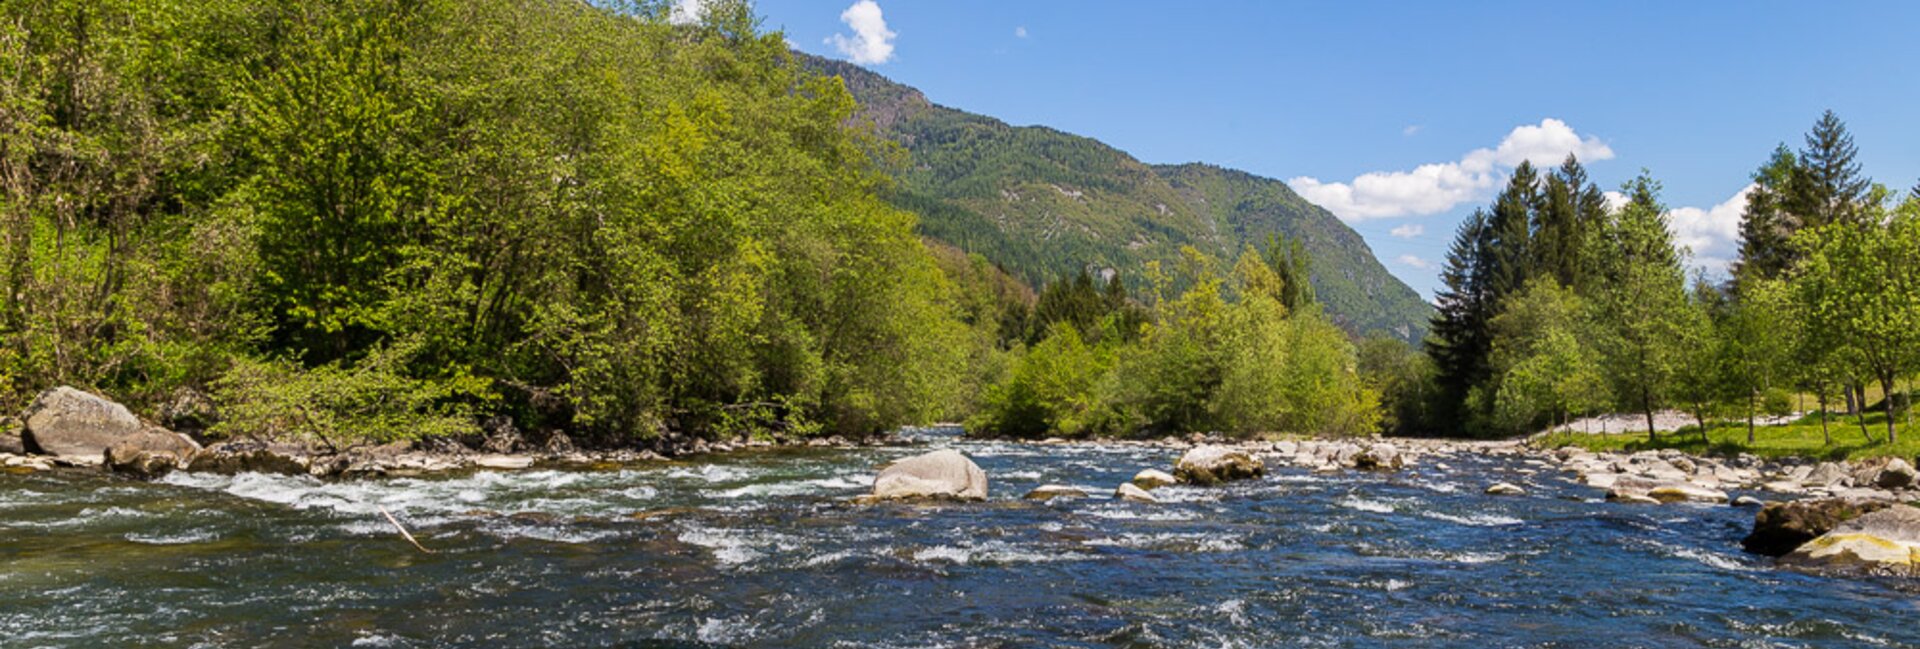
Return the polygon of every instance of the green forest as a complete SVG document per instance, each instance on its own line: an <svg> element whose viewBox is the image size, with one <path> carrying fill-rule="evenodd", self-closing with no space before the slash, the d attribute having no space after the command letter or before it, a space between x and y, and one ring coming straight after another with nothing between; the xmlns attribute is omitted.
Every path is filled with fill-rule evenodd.
<svg viewBox="0 0 1920 649"><path fill-rule="evenodd" d="M1574 159L1544 174L1523 164L1493 203L1463 223L1449 252L1439 308L1425 354L1389 392L1389 403L1422 430L1498 436L1530 432L1577 415L1610 412L1644 413L1648 438L1656 438L1654 411L1672 409L1689 414L1702 441L1718 421L1744 421L1747 445L1753 445L1756 418L1789 414L1809 398L1817 407L1819 435L1827 446L1834 442L1829 409L1859 415L1877 388L1884 428L1876 435L1863 415L1852 418L1866 442L1892 444L1907 401L1901 388L1920 370L1920 186L1900 192L1872 182L1856 162L1857 149L1843 122L1829 111L1815 123L1798 150L1782 144L1755 172L1742 222L1739 258L1721 281L1687 272L1689 252L1673 244L1659 183L1644 173L1620 189L1626 204L1611 210Z"/></svg>
<svg viewBox="0 0 1920 649"><path fill-rule="evenodd" d="M109 394L162 424L223 437L357 442L471 436L489 421L611 445L678 435L711 438L871 435L909 424L965 420L973 433L1037 437L1229 433L1512 435L1588 413L1679 408L1706 422L1784 411L1798 394L1863 409L1868 386L1890 396L1920 368L1920 198L1873 184L1860 173L1844 124L1827 114L1797 151L1783 146L1755 172L1739 263L1726 283L1688 276L1651 176L1627 182L1616 207L1574 159L1551 171L1522 165L1499 196L1458 230L1430 336L1418 347L1387 331L1356 338L1359 287L1339 283L1334 310L1314 289L1314 240L1247 223L1233 255L1162 241L1166 258L1115 269L1052 257L1014 272L967 248L924 237L919 220L952 204L903 198L901 176L947 174L986 201L995 192L961 162L1100 192L1113 174L1076 176L1016 155L922 166L858 105L847 80L800 59L741 2L711 3L698 24L673 24L664 3L583 3L555 0L350 0L262 3L233 0L0 0L0 316L0 411L18 412L42 389L68 383ZM1294 209L1292 192L1200 167L1152 169L1104 148L1082 148L1130 173L1183 179L1152 185L1236 206L1207 220ZM1884 438L1895 436L1895 398L1886 397ZM1141 212L1145 229L1174 227Z"/></svg>
<svg viewBox="0 0 1920 649"><path fill-rule="evenodd" d="M282 3L114 0L106 2L7 1L0 33L1 212L0 409L19 411L40 389L69 383L113 395L148 417L215 437L298 438L326 442L470 436L487 420L609 444L660 437L867 435L908 424L965 418L1025 424L1027 377L1070 341L1098 353L1132 392L1109 399L1097 430L1110 434L1209 427L1335 426L1326 417L1270 408L1248 381L1277 381L1252 358L1227 358L1235 336L1324 346L1314 366L1274 360L1272 371L1321 372L1296 398L1337 402L1353 431L1367 422L1344 335L1304 307L1281 328L1284 286L1265 265L1246 263L1224 278L1208 257L1190 252L1182 295L1110 296L1122 319L1059 310L1059 288L1040 296L980 257L918 238L915 217L882 199L906 154L862 123L842 81L796 63L781 34L763 32L746 3L712 4L699 24L672 25L662 3L599 5L543 0L477 2L382 0ZM1133 378L1159 372L1194 374L1166 395ZM1211 403L1221 389L1240 390L1230 410ZM1081 419L1052 418L1045 426L1079 432Z"/></svg>

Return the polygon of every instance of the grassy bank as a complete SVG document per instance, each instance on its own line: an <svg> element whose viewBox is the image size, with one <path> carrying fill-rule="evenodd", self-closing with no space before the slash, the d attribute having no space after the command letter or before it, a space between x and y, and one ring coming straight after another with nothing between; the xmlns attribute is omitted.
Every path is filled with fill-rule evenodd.
<svg viewBox="0 0 1920 649"><path fill-rule="evenodd" d="M1657 441L1650 441L1644 431L1603 434L1564 432L1539 437L1534 443L1544 448L1577 447L1595 451L1618 451L1631 452L1672 448L1692 454L1735 454L1744 452L1764 457L1804 457L1822 459L1856 459L1891 456L1913 459L1920 454L1920 438L1906 428L1904 417L1895 422L1900 440L1897 444L1887 444L1884 412L1865 415L1865 426L1874 438L1870 443L1862 434L1860 417L1829 415L1828 426L1833 442L1828 443L1818 414L1809 415L1786 425L1756 428L1754 443L1747 443L1747 429L1744 422L1711 422L1704 438L1697 426L1689 426L1673 432L1661 433Z"/></svg>

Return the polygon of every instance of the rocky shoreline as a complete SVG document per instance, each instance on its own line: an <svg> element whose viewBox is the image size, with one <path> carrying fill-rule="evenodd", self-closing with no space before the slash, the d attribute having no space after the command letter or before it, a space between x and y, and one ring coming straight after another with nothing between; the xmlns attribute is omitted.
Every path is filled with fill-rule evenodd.
<svg viewBox="0 0 1920 649"><path fill-rule="evenodd" d="M43 392L19 419L0 419L0 469L17 474L66 468L103 470L140 479L155 479L175 470L232 474L249 472L311 476L324 479L394 476L416 476L483 469L516 470L538 466L607 467L638 462L671 460L717 453L802 447L847 448L901 444L899 437L885 436L851 440L841 437L783 440L741 438L731 441L711 441L685 436L667 436L629 447L593 448L578 444L562 432L548 433L543 443L532 443L510 425L491 423L482 437L472 440L437 439L339 447L318 442L227 440L210 443L139 419L123 406L100 396L65 386Z"/></svg>

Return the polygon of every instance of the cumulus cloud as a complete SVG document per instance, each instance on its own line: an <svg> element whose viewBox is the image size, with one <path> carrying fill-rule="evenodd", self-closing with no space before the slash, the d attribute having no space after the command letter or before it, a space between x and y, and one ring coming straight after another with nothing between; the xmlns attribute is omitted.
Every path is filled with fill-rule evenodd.
<svg viewBox="0 0 1920 649"><path fill-rule="evenodd" d="M1594 136L1582 136L1562 120L1547 118L1538 124L1517 126L1495 147L1472 150L1455 162L1425 164L1408 171L1370 172L1347 182L1325 182L1304 175L1287 181L1295 191L1347 221L1439 213L1481 197L1503 180L1505 172L1526 160L1537 166L1555 166L1571 153L1584 161L1608 160L1615 156L1610 147Z"/></svg>
<svg viewBox="0 0 1920 649"><path fill-rule="evenodd" d="M1724 202L1709 208L1683 207L1670 210L1667 215L1676 245L1688 247L1692 252L1695 266L1704 270L1710 275L1724 274L1738 253L1741 216L1746 207L1749 195L1756 187L1749 185Z"/></svg>
<svg viewBox="0 0 1920 649"><path fill-rule="evenodd" d="M898 34L888 29L880 7L874 0L859 0L845 10L839 18L854 31L853 35L835 34L826 39L826 43L832 46L854 63L865 65L884 64L892 59L894 47L893 41Z"/></svg>
<svg viewBox="0 0 1920 649"><path fill-rule="evenodd" d="M1017 26L1014 33L1017 38L1024 39L1028 38L1029 33L1026 27L1022 26Z"/></svg>
<svg viewBox="0 0 1920 649"><path fill-rule="evenodd" d="M1406 224L1393 228L1390 232L1391 236L1407 239L1415 238L1424 234L1424 226L1420 224Z"/></svg>
<svg viewBox="0 0 1920 649"><path fill-rule="evenodd" d="M668 19L672 24L683 25L699 22L704 14L704 0L674 0L669 10Z"/></svg>
<svg viewBox="0 0 1920 649"><path fill-rule="evenodd" d="M1396 260L1402 264L1416 269L1427 270L1433 267L1432 263L1415 255L1407 254L1398 256Z"/></svg>
<svg viewBox="0 0 1920 649"><path fill-rule="evenodd" d="M1403 136L1412 136L1418 133L1422 130L1423 126L1415 124L1416 125L1408 125L1402 129Z"/></svg>

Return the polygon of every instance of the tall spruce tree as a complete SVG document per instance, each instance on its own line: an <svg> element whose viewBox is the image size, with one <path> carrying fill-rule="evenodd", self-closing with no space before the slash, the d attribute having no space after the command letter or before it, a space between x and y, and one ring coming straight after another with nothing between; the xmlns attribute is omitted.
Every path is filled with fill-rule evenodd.
<svg viewBox="0 0 1920 649"><path fill-rule="evenodd" d="M1489 278L1494 307L1507 296L1520 290L1532 275L1534 260L1531 252L1533 215L1540 203L1539 175L1529 162L1522 161L1516 168L1506 188L1496 198L1489 213L1488 224L1492 240L1488 253L1492 255Z"/></svg>
<svg viewBox="0 0 1920 649"><path fill-rule="evenodd" d="M1865 218L1872 184L1870 179L1862 175L1860 165L1856 162L1857 150L1845 125L1832 111L1828 109L1805 137L1805 146L1799 154L1799 182L1792 184L1795 194L1791 207L1801 213L1804 227L1815 227L1841 221L1856 221Z"/></svg>
<svg viewBox="0 0 1920 649"><path fill-rule="evenodd" d="M1439 397L1435 414L1440 420L1432 423L1443 426L1457 426L1462 420L1462 408L1469 390L1487 377L1490 336L1488 324L1494 313L1487 281L1491 240L1488 216L1484 210L1477 210L1458 227L1441 276L1442 288L1437 295L1437 309L1425 347L1433 363Z"/></svg>

